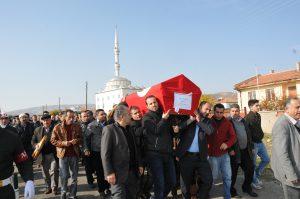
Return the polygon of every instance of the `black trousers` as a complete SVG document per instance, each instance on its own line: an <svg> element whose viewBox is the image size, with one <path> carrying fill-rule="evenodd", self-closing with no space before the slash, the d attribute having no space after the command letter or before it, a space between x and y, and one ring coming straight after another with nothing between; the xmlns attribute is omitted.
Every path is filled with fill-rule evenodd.
<svg viewBox="0 0 300 199"><path fill-rule="evenodd" d="M202 160L197 156L186 154L185 156L180 159L179 163L182 181L183 182L182 191L183 195L185 199L190 199L191 197L190 189L193 182L195 182L195 176L200 178L202 180L196 180L196 182L201 184L198 184L199 189L197 194L197 198L202 199L207 199L209 196L209 192L212 186L213 181L211 168L207 159L206 160Z"/></svg>
<svg viewBox="0 0 300 199"><path fill-rule="evenodd" d="M97 178L98 190L99 192L103 192L107 189L109 189L109 183L105 180L103 166L102 167L102 162L100 152L98 152L92 151L91 153L92 165L93 170L97 171L96 172Z"/></svg>
<svg viewBox="0 0 300 199"><path fill-rule="evenodd" d="M93 180L93 175L94 171L93 166L92 158L91 156L87 157L89 156L84 156L83 159L86 173L87 183L89 184L93 184L94 178Z"/></svg>
<svg viewBox="0 0 300 199"><path fill-rule="evenodd" d="M6 199L15 199L15 193L13 187L10 185L3 187L0 188L0 198L3 199L1 198Z"/></svg>
<svg viewBox="0 0 300 199"><path fill-rule="evenodd" d="M232 193L236 191L234 187L236 182L238 170L240 166L241 167L244 173L244 181L242 187L243 190L247 191L251 191L252 189L251 185L253 178L254 171L254 167L253 162L251 158L247 148L243 150L240 150L241 154L241 163L238 163L237 160L236 156L230 156L231 167L232 171L232 178L231 191Z"/></svg>

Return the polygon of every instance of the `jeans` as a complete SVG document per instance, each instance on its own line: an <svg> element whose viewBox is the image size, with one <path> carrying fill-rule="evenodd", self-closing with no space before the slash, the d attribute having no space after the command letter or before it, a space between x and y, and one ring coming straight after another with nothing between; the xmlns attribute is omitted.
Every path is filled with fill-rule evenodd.
<svg viewBox="0 0 300 199"><path fill-rule="evenodd" d="M228 154L229 153L227 153L223 155L218 157L209 157L209 161L211 165L213 178L214 181L218 179L220 172L222 175L224 192L224 198L226 199L230 199L231 197L230 189L231 187L231 180L232 174L231 169L230 158Z"/></svg>
<svg viewBox="0 0 300 199"><path fill-rule="evenodd" d="M269 164L270 160L265 146L264 143L254 143L254 149L255 151L253 155L254 170L253 183L257 184L260 177L265 167ZM261 158L261 161L259 165L257 167L256 163L257 155Z"/></svg>
<svg viewBox="0 0 300 199"><path fill-rule="evenodd" d="M175 169L174 160L172 156L168 154L161 154L157 152L148 152L146 155L151 172L153 176L154 184L154 198L157 199L163 199L168 195L170 191L176 184L176 174Z"/></svg>
<svg viewBox="0 0 300 199"><path fill-rule="evenodd" d="M72 157L65 157L61 159L59 159L60 177L61 179L61 193L62 195L66 194L66 193L68 189L68 180L71 175L72 182L71 180L70 192L70 196L72 197L75 197L77 193L77 186L78 168L78 157L74 156Z"/></svg>

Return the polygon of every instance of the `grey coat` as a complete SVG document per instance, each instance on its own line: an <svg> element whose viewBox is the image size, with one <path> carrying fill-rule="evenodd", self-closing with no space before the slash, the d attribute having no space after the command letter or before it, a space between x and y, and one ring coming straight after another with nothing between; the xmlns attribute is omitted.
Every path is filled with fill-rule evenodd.
<svg viewBox="0 0 300 199"><path fill-rule="evenodd" d="M84 150L94 151L96 152L100 152L101 148L101 144L102 132L103 128L101 124L96 120L95 120L88 124L85 134L84 139Z"/></svg>
<svg viewBox="0 0 300 199"><path fill-rule="evenodd" d="M300 184L296 185L290 182L295 180L300 179L300 135L296 127L294 126L286 115L283 115L278 118L273 127L272 132L272 148L271 165L276 179L289 186L300 188Z"/></svg>
<svg viewBox="0 0 300 199"><path fill-rule="evenodd" d="M101 145L101 153L102 163L104 170L105 177L115 172L116 178L116 183L124 183L127 181L129 169L129 165L130 153L126 138L122 130L119 126L115 123L104 127L102 134Z"/></svg>

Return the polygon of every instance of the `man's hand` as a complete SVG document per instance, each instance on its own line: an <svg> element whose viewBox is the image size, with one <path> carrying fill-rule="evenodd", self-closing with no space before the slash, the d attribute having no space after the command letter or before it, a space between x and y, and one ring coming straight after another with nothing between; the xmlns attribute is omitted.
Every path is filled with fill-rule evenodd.
<svg viewBox="0 0 300 199"><path fill-rule="evenodd" d="M144 171L144 168L143 167L139 167L139 174L142 175L143 175Z"/></svg>
<svg viewBox="0 0 300 199"><path fill-rule="evenodd" d="M174 133L179 133L179 126L177 124L176 126L172 126L173 128Z"/></svg>
<svg viewBox="0 0 300 199"><path fill-rule="evenodd" d="M72 145L76 145L77 141L76 139L73 139L70 141Z"/></svg>
<svg viewBox="0 0 300 199"><path fill-rule="evenodd" d="M174 158L177 160L175 161L179 161L180 160L179 157Z"/></svg>
<svg viewBox="0 0 300 199"><path fill-rule="evenodd" d="M290 181L295 185L296 185L300 183L300 179L296 179L298 180Z"/></svg>
<svg viewBox="0 0 300 199"><path fill-rule="evenodd" d="M236 151L231 151L230 150L229 155L232 156L236 155L235 152Z"/></svg>
<svg viewBox="0 0 300 199"><path fill-rule="evenodd" d="M189 119L192 121L196 120L197 119L193 116L191 114Z"/></svg>
<svg viewBox="0 0 300 199"><path fill-rule="evenodd" d="M201 120L201 115L199 114L197 114L195 119L196 119L197 122L200 122Z"/></svg>
<svg viewBox="0 0 300 199"><path fill-rule="evenodd" d="M66 141L66 146L68 147L72 145L71 141Z"/></svg>
<svg viewBox="0 0 300 199"><path fill-rule="evenodd" d="M163 113L162 118L164 119L168 119L170 114L170 110L171 112L170 108L166 113Z"/></svg>
<svg viewBox="0 0 300 199"><path fill-rule="evenodd" d="M35 149L39 149L40 148L40 144L39 143L35 145Z"/></svg>
<svg viewBox="0 0 300 199"><path fill-rule="evenodd" d="M225 150L229 148L228 147L226 143L223 143L220 147L221 150Z"/></svg>
<svg viewBox="0 0 300 199"><path fill-rule="evenodd" d="M108 174L107 179L108 183L112 185L115 185L116 181L116 178L115 173L113 173L109 175Z"/></svg>
<svg viewBox="0 0 300 199"><path fill-rule="evenodd" d="M90 156L90 152L91 151L87 150L85 151L84 152L85 157L86 156Z"/></svg>

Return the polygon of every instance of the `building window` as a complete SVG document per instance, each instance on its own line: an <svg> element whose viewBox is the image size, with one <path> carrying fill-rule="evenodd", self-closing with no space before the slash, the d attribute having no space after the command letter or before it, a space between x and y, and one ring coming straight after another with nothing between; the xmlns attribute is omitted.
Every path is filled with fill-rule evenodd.
<svg viewBox="0 0 300 199"><path fill-rule="evenodd" d="M248 92L248 100L255 99L256 99L256 91L252 91Z"/></svg>
<svg viewBox="0 0 300 199"><path fill-rule="evenodd" d="M297 97L297 93L296 86L290 86L292 87L288 87L288 96L291 97Z"/></svg>
<svg viewBox="0 0 300 199"><path fill-rule="evenodd" d="M265 90L266 94L266 100L275 100L275 93L273 88L271 89L267 89Z"/></svg>

